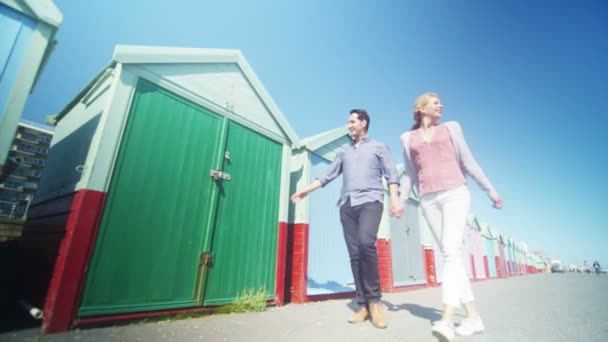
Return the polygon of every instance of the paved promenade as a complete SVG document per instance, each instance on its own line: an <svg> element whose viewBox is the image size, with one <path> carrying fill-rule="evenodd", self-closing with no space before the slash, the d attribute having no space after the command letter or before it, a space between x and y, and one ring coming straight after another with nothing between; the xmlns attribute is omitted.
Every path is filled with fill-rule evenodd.
<svg viewBox="0 0 608 342"><path fill-rule="evenodd" d="M0 334L0 341L100 341L217 341L222 342L255 341L330 342L365 341L435 341L430 332L431 322L440 318L440 287L383 295L383 301L388 309L389 327L384 330L375 329L369 322L354 325L346 322L352 312L350 300L334 300L305 304L289 304L283 307L271 308L262 313L228 314L169 321L83 329L60 334L40 335L37 329L10 331ZM608 275L568 273L564 274L540 274L477 282L473 283L479 309L484 319L487 330L481 334L470 337L457 337L454 341L533 342L579 341L583 342L608 341Z"/></svg>

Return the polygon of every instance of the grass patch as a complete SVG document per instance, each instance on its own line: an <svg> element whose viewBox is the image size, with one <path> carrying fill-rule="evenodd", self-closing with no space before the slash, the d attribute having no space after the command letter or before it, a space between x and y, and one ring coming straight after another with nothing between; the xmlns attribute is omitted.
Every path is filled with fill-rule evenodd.
<svg viewBox="0 0 608 342"><path fill-rule="evenodd" d="M229 313L256 312L261 312L265 311L267 307L266 300L266 294L265 287L257 290L251 289L247 289L243 290L241 294L237 297L233 303L221 306L216 310L216 313L224 314Z"/></svg>
<svg viewBox="0 0 608 342"><path fill-rule="evenodd" d="M176 320L180 320L200 317L212 315L214 313L211 311L188 311L167 315L154 316L136 320L131 324L142 324L162 322L168 322Z"/></svg>
<svg viewBox="0 0 608 342"><path fill-rule="evenodd" d="M247 289L242 291L240 295L236 298L234 302L226 305L220 306L215 310L205 311L189 311L168 315L163 315L144 318L130 323L133 324L142 324L162 322L194 318L216 314L240 313L247 312L261 312L265 311L267 307L266 299L267 295L264 288L256 290L254 289Z"/></svg>

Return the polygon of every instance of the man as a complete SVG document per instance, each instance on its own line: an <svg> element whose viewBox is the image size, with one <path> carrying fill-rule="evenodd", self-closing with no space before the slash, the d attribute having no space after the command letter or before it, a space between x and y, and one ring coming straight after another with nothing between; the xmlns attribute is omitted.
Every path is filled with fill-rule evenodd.
<svg viewBox="0 0 608 342"><path fill-rule="evenodd" d="M403 204L399 201L398 194L399 181L396 168L386 145L370 138L367 133L371 122L368 113L362 109L352 109L348 119L348 126L353 142L335 158L324 174L301 191L293 194L291 198L293 202L297 203L311 192L327 184L341 174L343 174L343 181L341 193L338 203L344 236L350 259L351 267L355 282L356 300L360 307L348 322L355 323L363 322L371 316L372 324L378 328L386 328L381 298L377 254L375 242L383 210L384 190L382 176L386 179L389 186L391 208L390 215L400 217L404 210Z"/></svg>
<svg viewBox="0 0 608 342"><path fill-rule="evenodd" d="M599 275L601 272L601 268L599 262L596 260L595 260L592 265L596 273L596 275Z"/></svg>

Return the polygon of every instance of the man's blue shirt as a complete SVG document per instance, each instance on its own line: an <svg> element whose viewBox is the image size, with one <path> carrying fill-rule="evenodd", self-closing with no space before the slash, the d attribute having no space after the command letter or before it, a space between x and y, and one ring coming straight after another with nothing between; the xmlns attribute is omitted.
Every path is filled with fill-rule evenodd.
<svg viewBox="0 0 608 342"><path fill-rule="evenodd" d="M371 138L367 137L361 139L359 145L356 149L354 143L346 147L336 158L330 165L326 171L318 178L323 187L341 174L343 175L343 183L340 198L338 202L338 206L343 205L349 198L351 206L354 206L369 202L378 201L382 203L384 198L384 189L382 178L384 177L388 184L399 184L398 176L395 164L386 145Z"/></svg>

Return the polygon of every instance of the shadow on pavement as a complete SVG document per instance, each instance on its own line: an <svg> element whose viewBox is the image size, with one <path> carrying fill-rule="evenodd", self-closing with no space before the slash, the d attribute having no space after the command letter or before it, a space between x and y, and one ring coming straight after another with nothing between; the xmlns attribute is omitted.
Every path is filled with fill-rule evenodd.
<svg viewBox="0 0 608 342"><path fill-rule="evenodd" d="M413 304L408 303L396 305L389 302L383 299L383 301L389 311L395 311L404 310L415 316L428 320L431 322L436 321L441 319L441 311L434 308Z"/></svg>
<svg viewBox="0 0 608 342"><path fill-rule="evenodd" d="M358 304L354 298L350 300L350 301L347 305L347 307L351 309L354 312L358 311L360 309L360 305Z"/></svg>
<svg viewBox="0 0 608 342"><path fill-rule="evenodd" d="M388 311L392 311L394 312L402 310L407 311L412 315L422 318L431 322L433 322L441 319L442 313L441 311L431 307L427 307L416 304L407 303L401 304L396 305L384 299L380 300L383 302ZM353 312L357 311L360 307L353 298L347 305Z"/></svg>

